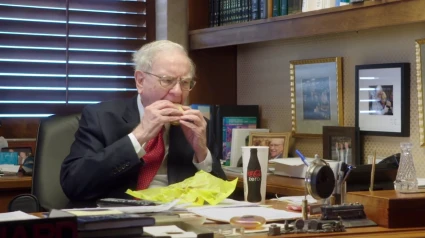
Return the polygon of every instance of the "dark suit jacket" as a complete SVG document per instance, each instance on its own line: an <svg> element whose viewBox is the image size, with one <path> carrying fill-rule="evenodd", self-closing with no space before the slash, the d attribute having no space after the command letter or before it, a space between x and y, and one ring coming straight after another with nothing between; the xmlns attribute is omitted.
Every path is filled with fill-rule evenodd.
<svg viewBox="0 0 425 238"><path fill-rule="evenodd" d="M62 164L60 177L62 189L71 201L87 201L105 197L128 198L125 192L128 188L135 190L140 167L144 162L137 155L128 135L140 122L140 118L137 106L137 96L130 99L111 101L85 107L70 152ZM169 131L168 174L169 184L180 182L196 173L197 169L193 164L194 151L186 139L180 127L171 126ZM219 161L213 154L212 174L221 178L226 178ZM213 141L208 146L212 152Z"/></svg>

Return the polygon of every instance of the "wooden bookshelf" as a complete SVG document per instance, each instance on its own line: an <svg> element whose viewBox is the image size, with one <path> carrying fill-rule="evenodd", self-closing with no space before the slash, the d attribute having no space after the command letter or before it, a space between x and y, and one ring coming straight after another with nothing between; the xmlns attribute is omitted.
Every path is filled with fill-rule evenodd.
<svg viewBox="0 0 425 238"><path fill-rule="evenodd" d="M391 26L421 22L425 22L425 0L376 0L344 6L291 15L258 20L224 26L209 28L205 28L208 24L207 19L208 5L203 1L199 1L194 9L189 13L193 18L198 20L190 22L189 40L190 50L195 50L268 41L273 40L297 38L336 33L349 32ZM201 18L200 12L206 13ZM196 17L193 12L197 12Z"/></svg>

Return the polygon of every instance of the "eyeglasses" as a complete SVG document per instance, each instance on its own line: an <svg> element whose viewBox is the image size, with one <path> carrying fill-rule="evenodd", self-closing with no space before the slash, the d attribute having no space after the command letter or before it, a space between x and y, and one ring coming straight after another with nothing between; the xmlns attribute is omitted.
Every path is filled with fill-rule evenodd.
<svg viewBox="0 0 425 238"><path fill-rule="evenodd" d="M144 72L144 73L157 77L161 86L166 89L170 89L174 87L177 83L178 82L179 83L182 90L187 91L191 91L194 87L196 83L192 78L181 78L179 79L174 77L168 76L159 76L148 72Z"/></svg>
<svg viewBox="0 0 425 238"><path fill-rule="evenodd" d="M282 144L269 144L269 147L277 147L282 146Z"/></svg>

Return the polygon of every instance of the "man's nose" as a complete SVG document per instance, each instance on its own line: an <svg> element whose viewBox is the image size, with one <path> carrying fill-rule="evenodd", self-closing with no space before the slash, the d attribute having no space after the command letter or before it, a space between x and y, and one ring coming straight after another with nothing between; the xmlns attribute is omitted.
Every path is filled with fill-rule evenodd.
<svg viewBox="0 0 425 238"><path fill-rule="evenodd" d="M180 81L177 81L177 82L174 86L170 91L171 91L175 94L180 94L182 93L181 84L180 86Z"/></svg>

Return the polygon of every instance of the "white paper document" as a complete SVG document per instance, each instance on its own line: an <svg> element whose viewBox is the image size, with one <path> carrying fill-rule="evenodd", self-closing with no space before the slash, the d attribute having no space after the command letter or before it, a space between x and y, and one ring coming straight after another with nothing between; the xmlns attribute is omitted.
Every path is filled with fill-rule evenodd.
<svg viewBox="0 0 425 238"><path fill-rule="evenodd" d="M20 167L19 165L5 164L1 164L0 167L0 171L6 174L14 174L18 173Z"/></svg>
<svg viewBox="0 0 425 238"><path fill-rule="evenodd" d="M168 226L149 226L143 227L144 232L145 232L155 237L162 236L169 236L175 238L196 238L197 234L193 232L187 232L178 227L174 225L170 225Z"/></svg>
<svg viewBox="0 0 425 238"><path fill-rule="evenodd" d="M35 219L39 219L39 217L28 214L21 211L14 211L16 212L0 213L0 222L7 221L24 220Z"/></svg>
<svg viewBox="0 0 425 238"><path fill-rule="evenodd" d="M170 203L153 206L132 206L112 207L106 207L88 208L68 209L63 210L66 211L71 211L75 210L82 211L94 211L98 210L99 211L107 209L108 210L117 210L126 213L147 213L162 212L171 210L178 202L180 200L176 200Z"/></svg>
<svg viewBox="0 0 425 238"><path fill-rule="evenodd" d="M271 208L263 207L246 207L226 208L204 209L187 209L190 211L198 215L206 217L208 219L212 220L226 222L230 222L231 217L241 216L245 216L254 215L261 216L265 218L267 222L277 221L282 220L299 218L303 215L300 213L290 212Z"/></svg>
<svg viewBox="0 0 425 238"><path fill-rule="evenodd" d="M303 196L287 196L285 197L280 197L276 199L274 199L272 200L285 201L290 202L290 203L298 205L302 205L302 201L305 197ZM310 204L314 204L318 202L318 201L311 196L312 195L308 195L306 196L308 203Z"/></svg>
<svg viewBox="0 0 425 238"><path fill-rule="evenodd" d="M212 205L194 206L189 206L185 208L188 210L192 210L190 211L197 210L208 209L225 208L244 207L258 207L261 205L257 204L243 201L239 201L231 199L226 199L216 205Z"/></svg>

